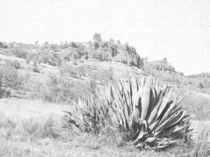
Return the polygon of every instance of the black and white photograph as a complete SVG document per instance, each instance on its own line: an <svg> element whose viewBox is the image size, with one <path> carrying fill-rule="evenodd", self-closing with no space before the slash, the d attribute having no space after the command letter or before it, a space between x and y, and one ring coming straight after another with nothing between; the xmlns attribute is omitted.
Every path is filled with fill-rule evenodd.
<svg viewBox="0 0 210 157"><path fill-rule="evenodd" d="M0 0L0 157L210 157L210 0Z"/></svg>

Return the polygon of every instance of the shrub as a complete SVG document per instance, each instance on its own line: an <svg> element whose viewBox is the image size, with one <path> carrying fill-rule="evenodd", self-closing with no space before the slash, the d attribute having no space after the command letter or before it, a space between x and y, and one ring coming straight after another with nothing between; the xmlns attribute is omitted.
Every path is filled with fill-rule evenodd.
<svg viewBox="0 0 210 157"><path fill-rule="evenodd" d="M18 73L18 72L14 67L8 66L0 66L0 75L3 88L4 87L15 89L17 89L21 87L23 82L22 78Z"/></svg>
<svg viewBox="0 0 210 157"><path fill-rule="evenodd" d="M8 46L1 42L0 43L0 48L8 48Z"/></svg>
<svg viewBox="0 0 210 157"><path fill-rule="evenodd" d="M54 75L50 75L49 77L49 81L47 83L47 89L44 94L46 100L53 102L57 102L62 100L63 101L67 101L67 95L70 93L68 92L72 85L71 81L64 78L59 78Z"/></svg>
<svg viewBox="0 0 210 157"><path fill-rule="evenodd" d="M88 74L92 79L93 79L97 81L97 79L100 83L101 84L109 84L110 82L114 83L116 79L114 74L114 70L112 67L108 69L106 69L95 71L90 71L89 69Z"/></svg>
<svg viewBox="0 0 210 157"><path fill-rule="evenodd" d="M38 65L35 61L33 65L33 70L32 68L33 72L40 73L40 70Z"/></svg>
<svg viewBox="0 0 210 157"><path fill-rule="evenodd" d="M99 33L95 33L93 37L93 40L97 42L101 42L102 41L101 34Z"/></svg>
<svg viewBox="0 0 210 157"><path fill-rule="evenodd" d="M93 56L93 58L97 59L101 61L103 61L107 60L108 57L102 52L96 52Z"/></svg>
<svg viewBox="0 0 210 157"><path fill-rule="evenodd" d="M30 50L22 46L18 47L16 47L15 50L14 55L17 57L21 58L26 59L28 55L30 52Z"/></svg>
<svg viewBox="0 0 210 157"><path fill-rule="evenodd" d="M61 70L60 71L62 75L69 74L73 77L77 77L81 78L82 76L86 76L86 73L88 73L89 69L86 67L82 65L78 65L78 66L76 65L64 64L61 66Z"/></svg>
<svg viewBox="0 0 210 157"><path fill-rule="evenodd" d="M23 79L24 78L20 76L18 72L14 67L10 66L0 66L0 97L9 96L10 94L10 90L8 89L13 89L17 90L21 88L22 88L23 82L24 84Z"/></svg>
<svg viewBox="0 0 210 157"><path fill-rule="evenodd" d="M16 60L12 61L8 61L7 64L9 66L16 67L14 68L19 69L21 66L20 62Z"/></svg>
<svg viewBox="0 0 210 157"><path fill-rule="evenodd" d="M93 91L95 86L91 85L94 83L92 81L82 82L79 81L75 82L69 77L65 75L62 76L50 75L46 86L43 86L42 91L40 92L43 99L52 102L66 102L77 101L81 95L86 96L91 92L89 91Z"/></svg>
<svg viewBox="0 0 210 157"><path fill-rule="evenodd" d="M189 131L189 124L185 124L185 119L188 117L182 109L180 105L181 101L177 98L173 99L171 97L171 88L168 86L163 86L155 80L142 78L141 80L137 79L133 79L126 82L120 81L117 86L110 85L97 91L97 95L93 95L86 99L80 99L77 104L75 103L72 110L66 114L65 118L66 120L66 127L74 130L75 128L83 132L89 132L97 134L101 132L103 128L110 127L115 129L125 134L124 139L125 141L129 141L138 148L143 149L153 149L157 150L165 148L183 139Z"/></svg>

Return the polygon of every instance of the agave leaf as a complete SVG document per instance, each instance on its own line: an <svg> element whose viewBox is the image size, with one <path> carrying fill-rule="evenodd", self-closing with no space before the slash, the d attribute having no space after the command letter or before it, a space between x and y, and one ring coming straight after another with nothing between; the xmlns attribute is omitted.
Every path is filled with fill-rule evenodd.
<svg viewBox="0 0 210 157"><path fill-rule="evenodd" d="M115 113L111 108L109 111L109 112L112 124L113 123L114 124L118 124L119 122L119 121L116 114Z"/></svg>
<svg viewBox="0 0 210 157"><path fill-rule="evenodd" d="M176 126L172 128L165 132L164 133L162 136L160 133L160 132L155 133L158 134L156 135L160 134L159 137L169 137L174 134L183 130L187 127L184 126Z"/></svg>
<svg viewBox="0 0 210 157"><path fill-rule="evenodd" d="M153 122L153 123L149 125L150 130L152 131L158 126L160 119L157 120Z"/></svg>
<svg viewBox="0 0 210 157"><path fill-rule="evenodd" d="M161 119L160 123L161 123L168 118L171 114L173 110L173 108L174 110L177 105L176 103L172 102L173 103L168 103L167 105L168 107L165 112L164 110L163 113L164 111L163 116Z"/></svg>
<svg viewBox="0 0 210 157"><path fill-rule="evenodd" d="M185 111L181 111L179 112L178 112L175 114L171 116L156 128L156 131L158 131L166 129L175 124L181 121L183 118L185 114Z"/></svg>
<svg viewBox="0 0 210 157"><path fill-rule="evenodd" d="M168 115L169 115L170 111L173 111L171 109L173 102L174 101L168 101L170 102L166 102L168 103L166 104L164 109L160 115L159 115L158 119L160 119L160 124L163 120L163 118L165 115L167 119L167 115ZM169 113L167 113L167 111L169 111ZM167 114L166 116L166 112Z"/></svg>
<svg viewBox="0 0 210 157"><path fill-rule="evenodd" d="M141 103L141 98L142 90L140 90L136 93L134 93L133 98L133 106L134 104L133 109L133 115L137 118L139 118L141 115L142 106Z"/></svg>
<svg viewBox="0 0 210 157"><path fill-rule="evenodd" d="M177 140L173 140L173 141L167 138L163 138L165 139L161 139L157 142L157 146L153 147L155 148L152 148L158 150L163 149L167 147L172 144L177 142Z"/></svg>
<svg viewBox="0 0 210 157"><path fill-rule="evenodd" d="M158 113L157 117L158 119L167 105L171 97L171 91L169 88L168 92L164 91L165 92L166 92L163 98L163 101L158 111Z"/></svg>
<svg viewBox="0 0 210 157"><path fill-rule="evenodd" d="M148 112L148 109L150 105L150 88L146 86L143 88L143 89L141 97L141 109L142 107L141 114L141 119L145 119Z"/></svg>
<svg viewBox="0 0 210 157"><path fill-rule="evenodd" d="M152 111L154 108L156 104L156 98L157 100L156 96L157 97L156 93L157 94L154 88L150 88L150 103L147 113L145 120L148 120L150 116Z"/></svg>
<svg viewBox="0 0 210 157"><path fill-rule="evenodd" d="M148 119L149 126L150 125L153 123L154 123L155 119L157 119L158 111L162 103L163 99L163 95L162 91L161 91L158 96L159 100L158 102L153 109Z"/></svg>
<svg viewBox="0 0 210 157"><path fill-rule="evenodd" d="M138 136L137 137L133 142L134 145L137 145L142 138L144 137L145 133L143 130L139 130Z"/></svg>

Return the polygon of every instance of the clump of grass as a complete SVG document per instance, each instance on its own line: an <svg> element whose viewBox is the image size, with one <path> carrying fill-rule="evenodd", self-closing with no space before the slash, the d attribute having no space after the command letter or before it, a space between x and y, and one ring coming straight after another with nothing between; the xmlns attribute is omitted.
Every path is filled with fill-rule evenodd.
<svg viewBox="0 0 210 157"><path fill-rule="evenodd" d="M4 139L14 141L21 141L36 140L48 138L53 139L62 139L64 134L62 127L56 121L53 117L49 117L49 118L43 121L34 119L34 118L20 120L16 121L17 120L12 120L8 118L1 117L0 126L1 138Z"/></svg>
<svg viewBox="0 0 210 157"><path fill-rule="evenodd" d="M45 121L43 122L45 123L41 123L36 121L32 121L26 120L27 121L22 121L22 126L24 130L25 133L29 135L29 137L38 138L51 138L55 139L61 137L61 136L58 129L57 128L56 124L52 117L50 117Z"/></svg>
<svg viewBox="0 0 210 157"><path fill-rule="evenodd" d="M193 154L195 154L193 155L197 157L202 156L210 156L210 139L209 132L210 132L209 128L204 127L203 129L199 131L199 132L196 136L194 141L192 141L193 148L192 153Z"/></svg>

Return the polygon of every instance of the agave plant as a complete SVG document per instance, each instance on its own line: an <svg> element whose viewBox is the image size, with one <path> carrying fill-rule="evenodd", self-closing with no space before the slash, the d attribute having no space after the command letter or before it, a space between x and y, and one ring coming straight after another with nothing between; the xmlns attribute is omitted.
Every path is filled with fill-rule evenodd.
<svg viewBox="0 0 210 157"><path fill-rule="evenodd" d="M79 101L70 112L67 112L66 118L68 127L76 128L82 131L98 133L103 127L110 126L116 128L127 133L127 140L132 142L132 144L139 148L143 148L160 149L168 147L170 145L179 141L180 134L186 134L189 130L189 124L186 125L185 120L188 116L182 108L181 105L182 100L172 97L172 88L168 86L163 86L160 82L155 79L142 77L141 79L134 78L127 81L119 81L117 86L111 85L111 84L99 90L98 91L97 95L93 95L86 99L80 99Z"/></svg>

